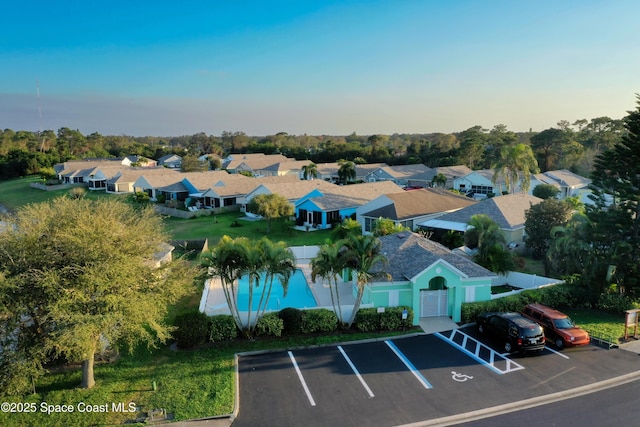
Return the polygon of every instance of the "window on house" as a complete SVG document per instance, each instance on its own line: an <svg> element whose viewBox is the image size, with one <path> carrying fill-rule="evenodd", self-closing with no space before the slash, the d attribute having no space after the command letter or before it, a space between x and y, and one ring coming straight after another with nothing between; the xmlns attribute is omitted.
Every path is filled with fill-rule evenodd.
<svg viewBox="0 0 640 427"><path fill-rule="evenodd" d="M367 232L372 232L373 228L373 223L374 225L375 220L372 218L365 217L365 226L364 231Z"/></svg>
<svg viewBox="0 0 640 427"><path fill-rule="evenodd" d="M480 194L489 194L494 192L492 186L471 185L471 190L473 193Z"/></svg>

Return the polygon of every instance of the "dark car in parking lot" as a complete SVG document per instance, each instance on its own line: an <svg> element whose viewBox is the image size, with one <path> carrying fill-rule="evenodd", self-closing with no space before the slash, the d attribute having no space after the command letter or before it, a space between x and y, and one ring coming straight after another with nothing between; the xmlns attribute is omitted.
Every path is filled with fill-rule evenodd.
<svg viewBox="0 0 640 427"><path fill-rule="evenodd" d="M541 326L518 313L512 312L492 312L479 315L477 321L477 325L479 333L489 335L499 342L504 350L509 353L517 351L523 353L543 350L545 346L545 337L544 332Z"/></svg>

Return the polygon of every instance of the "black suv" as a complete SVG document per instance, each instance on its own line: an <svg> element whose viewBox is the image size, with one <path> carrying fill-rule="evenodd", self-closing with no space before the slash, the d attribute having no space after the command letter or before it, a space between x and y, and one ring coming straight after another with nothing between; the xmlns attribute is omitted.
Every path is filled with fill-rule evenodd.
<svg viewBox="0 0 640 427"><path fill-rule="evenodd" d="M529 320L518 313L511 312L503 313L492 312L479 315L477 323L478 331L483 334L487 333L491 335L502 343L506 352L510 353L517 350L523 353L531 351L542 351L545 346L545 338L543 330L540 325Z"/></svg>

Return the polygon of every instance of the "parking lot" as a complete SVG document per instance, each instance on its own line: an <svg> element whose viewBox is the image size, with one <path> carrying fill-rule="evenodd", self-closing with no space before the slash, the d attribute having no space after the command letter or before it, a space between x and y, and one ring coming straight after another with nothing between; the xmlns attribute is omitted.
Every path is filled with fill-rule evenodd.
<svg viewBox="0 0 640 427"><path fill-rule="evenodd" d="M291 350L239 357L239 413L233 426L274 425L338 425L342 426L371 425L394 426L434 419L573 389L633 372L638 371L638 355L618 349L608 350L592 345L560 351L550 347L538 354L525 356L504 354L496 350L500 346L477 335L474 328L465 328L434 334L364 343L299 350Z"/></svg>

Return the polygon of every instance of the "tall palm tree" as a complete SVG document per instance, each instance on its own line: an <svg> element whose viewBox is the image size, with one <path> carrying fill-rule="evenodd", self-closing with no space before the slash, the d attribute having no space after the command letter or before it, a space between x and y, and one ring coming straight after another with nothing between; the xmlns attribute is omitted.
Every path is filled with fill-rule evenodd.
<svg viewBox="0 0 640 427"><path fill-rule="evenodd" d="M531 184L531 174L539 172L537 161L530 146L522 144L504 146L500 151L499 157L493 166L494 172L492 182L495 184L501 176L504 178L509 194L513 192L517 185L519 180L521 180L521 190L526 193L529 189Z"/></svg>
<svg viewBox="0 0 640 427"><path fill-rule="evenodd" d="M354 162L342 160L338 162L340 165L338 171L338 175L342 184L346 184L356 178L356 167Z"/></svg>
<svg viewBox="0 0 640 427"><path fill-rule="evenodd" d="M345 260L342 249L343 245L342 240L334 243L328 242L321 246L315 258L311 259L311 279L315 283L317 276L328 282L329 286L333 309L337 316L341 328L343 324L342 312L338 284L338 279L345 266Z"/></svg>
<svg viewBox="0 0 640 427"><path fill-rule="evenodd" d="M263 275L264 285L258 306L257 313L257 320L263 315L268 305L274 279L278 278L283 288L283 296L287 294L289 280L294 273L296 268L296 262L295 257L284 241L277 242L273 242L266 238L262 238L257 244L258 249L261 255L261 265L263 269Z"/></svg>
<svg viewBox="0 0 640 427"><path fill-rule="evenodd" d="M317 165L312 162L307 165L302 166L303 176L304 181L309 179L310 178L312 180L318 177L318 172Z"/></svg>
<svg viewBox="0 0 640 427"><path fill-rule="evenodd" d="M227 304L239 330L243 330L244 326L237 303L238 289L238 281L247 271L246 252L242 245L241 239L246 238L233 239L226 235L221 238L219 243L208 253L203 255L203 261L210 271L210 275L219 277Z"/></svg>
<svg viewBox="0 0 640 427"><path fill-rule="evenodd" d="M385 255L381 253L381 242L377 237L369 235L354 235L347 236L344 242L346 248L345 257L346 265L353 269L356 275L357 293L356 300L348 324L349 329L354 321L362 300L366 286L372 282L375 277L380 276L389 276L384 272L379 273L373 272L374 267L384 266L388 263L388 259Z"/></svg>
<svg viewBox="0 0 640 427"><path fill-rule="evenodd" d="M251 319L253 310L254 289L258 288L262 279L263 273L265 269L265 258L263 255L263 247L243 237L237 239L244 253L245 264L248 281L248 305L246 310L247 314L247 322L246 327L247 335L251 337L254 327L254 323ZM264 296L266 286L264 286L260 297ZM257 310L259 313L259 306Z"/></svg>

